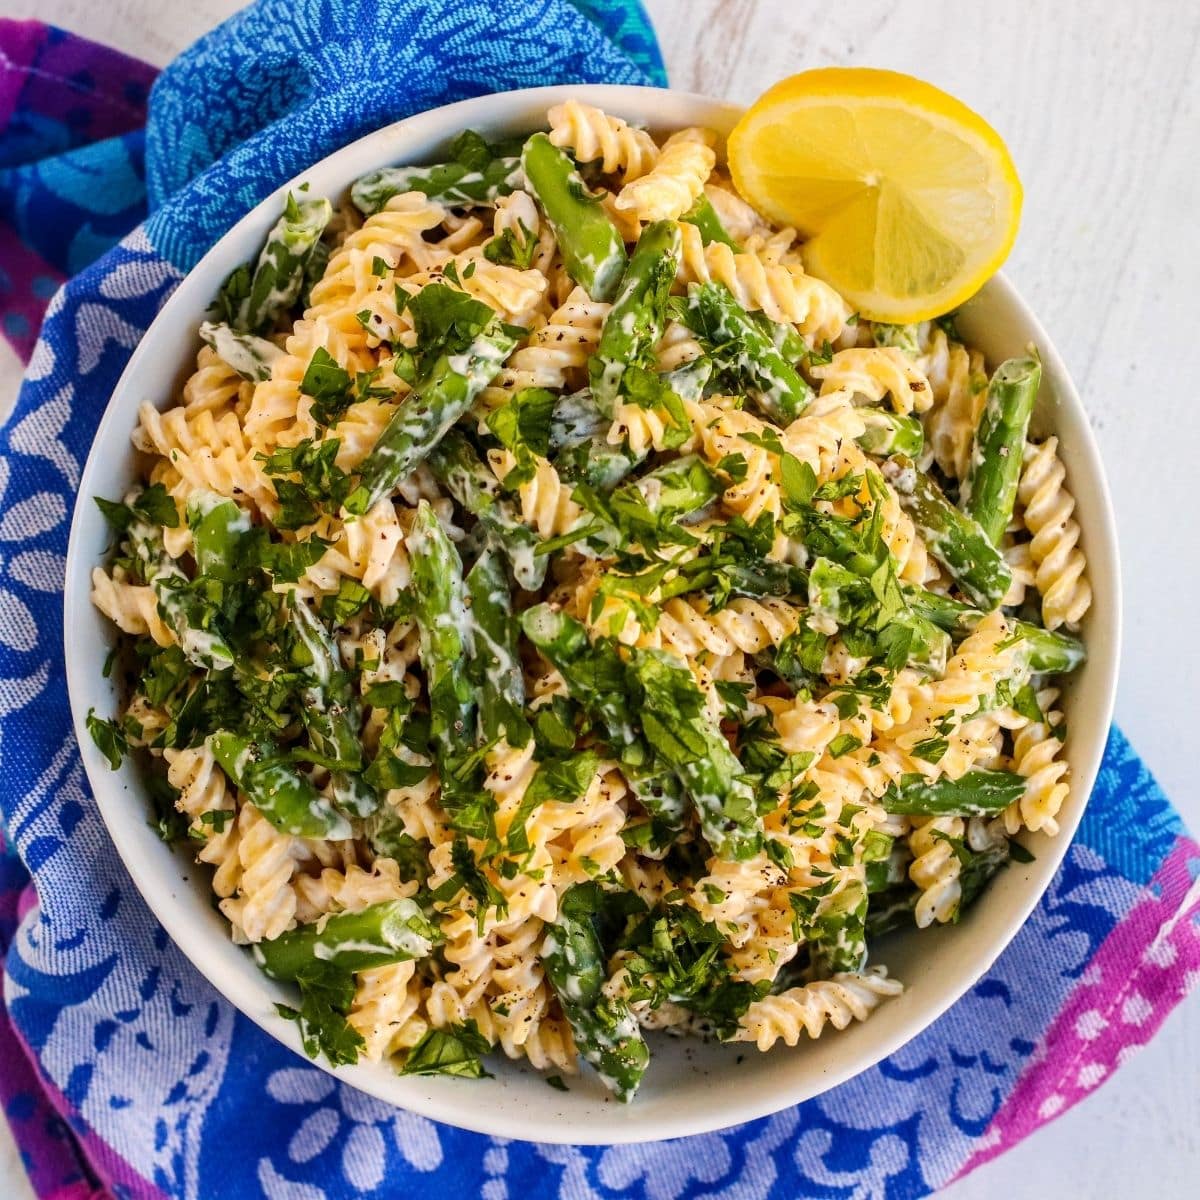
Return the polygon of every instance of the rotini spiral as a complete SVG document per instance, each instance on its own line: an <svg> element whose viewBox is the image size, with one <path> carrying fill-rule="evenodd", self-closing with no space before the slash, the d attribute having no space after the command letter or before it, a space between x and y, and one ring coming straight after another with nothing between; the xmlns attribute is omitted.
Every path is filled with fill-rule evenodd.
<svg viewBox="0 0 1200 1200"><path fill-rule="evenodd" d="M734 1040L755 1042L760 1050L765 1051L781 1040L787 1045L796 1046L803 1031L811 1038L818 1038L828 1024L839 1030L844 1029L855 1020L864 1021L883 1000L898 995L903 989L901 983L887 978L884 968L875 968L861 974L843 973L755 1001L744 1016Z"/></svg>
<svg viewBox="0 0 1200 1200"><path fill-rule="evenodd" d="M561 390L586 382L586 362L598 345L602 326L610 305L590 300L582 288L575 287L561 306L552 313L546 323L532 333L525 344L512 354L491 385L481 393L480 404L485 410L506 403L512 394L524 388L534 387Z"/></svg>
<svg viewBox="0 0 1200 1200"><path fill-rule="evenodd" d="M606 174L620 173L626 182L645 176L659 160L659 150L652 137L643 130L631 126L621 119L610 115L595 107L571 99L549 109L550 140L554 145L571 150L577 161L583 163L599 161L601 170Z"/></svg>
<svg viewBox="0 0 1200 1200"><path fill-rule="evenodd" d="M642 222L678 219L694 205L715 165L716 157L712 147L714 135L709 131L691 127L675 133L664 142L657 161L647 173L625 184L616 197L616 209L632 212Z"/></svg>
<svg viewBox="0 0 1200 1200"><path fill-rule="evenodd" d="M153 588L128 582L122 567L116 566L111 575L99 567L93 568L91 599L93 604L123 632L134 635L149 635L160 646L168 646L176 643L176 636L163 620L158 610L157 596Z"/></svg>
<svg viewBox="0 0 1200 1200"><path fill-rule="evenodd" d="M813 375L822 381L822 392L843 390L864 398L868 403L878 403L889 396L893 407L898 413L925 412L933 402L933 393L929 382L912 360L901 350L893 347L879 348L856 348L837 351L829 363L811 368Z"/></svg>
<svg viewBox="0 0 1200 1200"><path fill-rule="evenodd" d="M1040 830L1052 836L1058 832L1057 815L1069 794L1069 766L1062 757L1063 741L1050 729L1062 723L1063 713L1053 707L1059 696L1056 688L1045 688L1037 693L1038 704L1046 717L1046 722L1029 721L1013 732L1012 767L1027 780L1025 793L1002 814L1008 834L1015 834L1023 827L1035 832Z"/></svg>
<svg viewBox="0 0 1200 1200"><path fill-rule="evenodd" d="M747 251L737 252L724 243L714 241L704 246L698 227L683 222L680 226L682 238L680 277L683 282L718 282L728 288L744 308L763 312L773 321L795 324L806 338L817 345L838 339L851 313L845 301L828 285L804 273L798 265L765 261L762 255Z"/></svg>
<svg viewBox="0 0 1200 1200"><path fill-rule="evenodd" d="M202 842L197 853L198 860L214 866L213 889L218 897L228 897L234 894L241 876L241 865L236 851L235 798L223 773L217 766L210 748L206 744L193 748L168 748L164 750L168 781L178 792L176 807L191 819L189 834ZM227 814L206 823L202 818L209 813Z"/></svg>
<svg viewBox="0 0 1200 1200"><path fill-rule="evenodd" d="M221 901L220 908L243 941L252 942L273 939L290 927L295 916L297 897L291 883L298 858L304 855L303 844L297 838L278 832L251 803L244 803L238 814L235 843L231 839L231 849L236 849L240 871L236 893Z"/></svg>
<svg viewBox="0 0 1200 1200"><path fill-rule="evenodd" d="M965 477L980 413L987 394L982 355L948 338L944 330L935 326L924 326L924 349L915 362L928 380L933 394L933 404L924 415L924 426L928 445L939 468L950 477L960 479Z"/></svg>
<svg viewBox="0 0 1200 1200"><path fill-rule="evenodd" d="M1017 496L1023 507L1025 523L1031 534L1030 553L1036 567L1035 580L1042 597L1042 613L1046 628L1053 630L1062 626L1075 627L1091 606L1092 592L1086 576L1086 558L1079 544L1081 531L1073 516L1075 501L1065 484L1066 471L1057 453L1057 438L1052 437L1027 447Z"/></svg>

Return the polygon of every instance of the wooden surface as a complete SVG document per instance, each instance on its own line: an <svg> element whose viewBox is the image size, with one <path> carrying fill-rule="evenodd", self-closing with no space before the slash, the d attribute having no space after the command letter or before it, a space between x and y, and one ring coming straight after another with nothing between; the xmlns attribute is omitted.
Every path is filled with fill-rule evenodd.
<svg viewBox="0 0 1200 1200"><path fill-rule="evenodd" d="M1194 0L1016 0L986 5L955 0L811 0L648 0L675 87L748 102L778 78L818 64L864 64L916 73L960 97L995 125L1014 153L1025 187L1025 222L1006 271L1038 313L1074 375L1102 444L1121 533L1127 621L1118 720L1191 824L1200 830L1200 799L1186 724L1197 712L1200 647L1193 614L1200 594L1200 541L1192 453L1200 443L1200 396L1190 371L1200 259L1196 198L1200 188L1200 10ZM943 1193L952 1200L1060 1196L1195 1197L1200 1167L1200 1001L1194 995L1168 1022L1155 1042L1085 1102L1011 1152ZM219 0L2 0L4 15L45 19L160 64L239 6ZM5 1131L0 1131L0 1195L18 1200L29 1194ZM0 356L0 413L15 390L15 363Z"/></svg>

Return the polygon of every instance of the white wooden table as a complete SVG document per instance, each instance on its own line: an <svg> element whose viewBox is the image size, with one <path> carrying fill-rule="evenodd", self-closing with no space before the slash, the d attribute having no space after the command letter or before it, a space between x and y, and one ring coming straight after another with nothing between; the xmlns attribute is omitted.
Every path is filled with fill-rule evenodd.
<svg viewBox="0 0 1200 1200"><path fill-rule="evenodd" d="M675 87L748 102L778 78L818 64L867 64L918 74L957 95L992 121L1011 147L1026 188L1024 225L1007 271L1049 328L1084 397L1104 451L1122 538L1127 620L1118 720L1195 830L1200 828L1200 804L1188 719L1197 716L1200 640L1192 631L1200 581L1195 452L1200 443L1200 394L1189 360L1196 336L1200 246L1196 206L1200 175L1200 9L1192 0L1015 0L987 5L951 0L808 0L648 0ZM996 1197L1154 1196L1162 1200L1196 1196L1200 1163L1200 1003L1195 996L1171 1017L1155 1042L1082 1105L944 1194L954 1200ZM51 21L160 65L241 5L227 0L3 0L3 14ZM18 1200L30 1195L6 1131L0 1123L0 1195ZM0 357L0 414L15 391L16 360Z"/></svg>

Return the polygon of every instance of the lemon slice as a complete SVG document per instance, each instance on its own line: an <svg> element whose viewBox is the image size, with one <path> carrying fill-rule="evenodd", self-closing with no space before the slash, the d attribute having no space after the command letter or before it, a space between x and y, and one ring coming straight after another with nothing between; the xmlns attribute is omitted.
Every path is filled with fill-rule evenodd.
<svg viewBox="0 0 1200 1200"><path fill-rule="evenodd" d="M877 69L827 68L797 74L776 84L751 106L728 138L729 167L739 191L769 220L796 228L807 239L802 252L806 270L836 288L867 319L906 324L939 316L967 300L999 268L1011 249L1019 224L1022 190L1012 159L999 135L978 114L934 86L904 74Z"/></svg>

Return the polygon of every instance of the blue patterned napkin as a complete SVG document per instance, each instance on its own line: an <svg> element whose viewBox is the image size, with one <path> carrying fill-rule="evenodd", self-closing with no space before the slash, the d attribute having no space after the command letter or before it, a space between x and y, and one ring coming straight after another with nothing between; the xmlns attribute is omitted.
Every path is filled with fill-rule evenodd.
<svg viewBox="0 0 1200 1200"><path fill-rule="evenodd" d="M32 1160L47 1100L61 1116L55 1140L70 1157L64 1170L35 1176L41 1195L164 1197L511 1197L549 1194L567 1200L920 1196L996 1154L1088 1093L1154 1030L1200 972L1199 850L1120 735L1114 731L1089 813L1063 868L1033 918L983 981L931 1029L877 1068L810 1103L723 1133L646 1146L585 1148L505 1142L439 1125L364 1096L284 1050L215 994L154 922L116 857L85 784L65 704L60 593L69 511L95 427L132 348L184 272L246 209L308 164L382 124L423 109L499 89L567 81L666 82L651 29L635 0L378 0L263 0L207 36L168 68L153 89L144 150L149 219L62 289L51 303L15 414L0 436L0 749L6 831L22 862L0 860L0 952L5 951L5 1001L16 1039L5 1045L0 1022L0 1057L19 1045L36 1068L7 1089L7 1114ZM76 206L102 208L120 181L141 178L129 141L97 143ZM0 176L0 218L15 211L35 223L47 171ZM26 868L37 889L21 891Z"/></svg>

